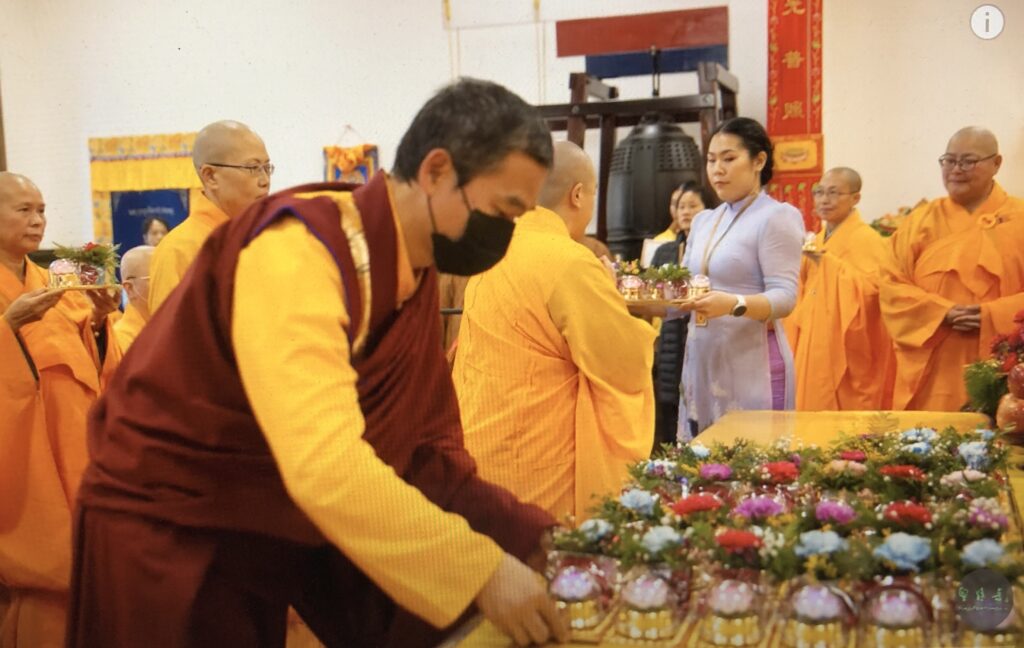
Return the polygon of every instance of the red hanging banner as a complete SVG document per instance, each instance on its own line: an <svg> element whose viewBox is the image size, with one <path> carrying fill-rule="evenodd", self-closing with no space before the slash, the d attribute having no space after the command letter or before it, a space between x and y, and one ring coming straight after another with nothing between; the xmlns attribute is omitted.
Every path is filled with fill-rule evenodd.
<svg viewBox="0 0 1024 648"><path fill-rule="evenodd" d="M822 98L822 0L768 0L768 84L767 129L775 145L775 177L767 189L772 196L797 206L802 212L807 230L818 230L818 218L814 215L810 191L823 172L823 140L821 132Z"/></svg>

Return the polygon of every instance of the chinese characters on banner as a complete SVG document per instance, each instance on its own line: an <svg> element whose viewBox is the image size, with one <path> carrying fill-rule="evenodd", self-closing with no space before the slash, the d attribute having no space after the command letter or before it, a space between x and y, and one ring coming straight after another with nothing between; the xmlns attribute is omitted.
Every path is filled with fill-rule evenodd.
<svg viewBox="0 0 1024 648"><path fill-rule="evenodd" d="M775 145L775 175L767 190L773 197L792 204L802 211L807 230L818 230L820 221L814 214L810 190L823 172L823 141L821 131L822 99L822 0L768 0L768 84L767 129Z"/></svg>

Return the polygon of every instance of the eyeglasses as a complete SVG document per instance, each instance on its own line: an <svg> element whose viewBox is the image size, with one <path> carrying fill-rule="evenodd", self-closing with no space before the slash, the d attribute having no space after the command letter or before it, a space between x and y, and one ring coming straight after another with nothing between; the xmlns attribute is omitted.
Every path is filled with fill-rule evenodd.
<svg viewBox="0 0 1024 648"><path fill-rule="evenodd" d="M216 163L206 163L210 166L229 168L242 169L246 170L251 176L257 176L262 172L266 174L269 178L273 174L275 167L272 163L268 163L260 165L236 165Z"/></svg>
<svg viewBox="0 0 1024 648"><path fill-rule="evenodd" d="M952 155L943 155L937 160L943 169L950 170L957 166L962 170L966 172L970 171L980 162L994 158L998 154L993 154L982 158L970 157L966 157L958 159Z"/></svg>
<svg viewBox="0 0 1024 648"><path fill-rule="evenodd" d="M122 282L135 281L146 279L149 279L148 275L144 276L132 277L125 277Z"/></svg>
<svg viewBox="0 0 1024 648"><path fill-rule="evenodd" d="M832 199L836 199L840 196L850 195L854 192L842 192L832 189L826 191L819 187L815 187L811 192L813 197L819 199L825 197Z"/></svg>

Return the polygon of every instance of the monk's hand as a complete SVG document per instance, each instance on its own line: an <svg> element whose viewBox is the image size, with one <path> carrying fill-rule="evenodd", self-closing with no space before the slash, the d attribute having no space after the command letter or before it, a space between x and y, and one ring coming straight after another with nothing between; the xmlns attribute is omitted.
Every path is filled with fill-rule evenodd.
<svg viewBox="0 0 1024 648"><path fill-rule="evenodd" d="M537 549L527 557L526 563L530 568L539 573L543 572L547 563L547 556L554 550L553 527L544 530L539 540Z"/></svg>
<svg viewBox="0 0 1024 648"><path fill-rule="evenodd" d="M697 299L693 304L693 308L698 314L702 315L708 319L714 319L731 313L738 301L737 295L718 291L712 291L707 294Z"/></svg>
<svg viewBox="0 0 1024 648"><path fill-rule="evenodd" d="M18 332L21 327L32 322L39 321L47 311L58 303L64 293L60 289L39 288L21 295L11 303L2 315L14 332Z"/></svg>
<svg viewBox="0 0 1024 648"><path fill-rule="evenodd" d="M943 322L955 330L966 332L980 329L980 305L954 305L948 312Z"/></svg>
<svg viewBox="0 0 1024 648"><path fill-rule="evenodd" d="M92 323L94 329L99 329L104 323L108 315L118 309L119 303L119 293L111 290L97 290L95 291L86 291L88 296L93 304Z"/></svg>
<svg viewBox="0 0 1024 648"><path fill-rule="evenodd" d="M477 596L475 601L480 612L503 632L512 637L518 646L526 646L532 643L543 644L553 638L561 644L568 639L568 626L556 609L537 573L509 554L505 554L501 562Z"/></svg>

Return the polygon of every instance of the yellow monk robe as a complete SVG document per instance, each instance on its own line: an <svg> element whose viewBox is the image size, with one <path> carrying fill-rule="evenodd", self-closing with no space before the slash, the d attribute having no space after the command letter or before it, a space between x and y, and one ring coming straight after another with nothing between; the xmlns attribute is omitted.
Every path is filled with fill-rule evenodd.
<svg viewBox="0 0 1024 648"><path fill-rule="evenodd" d="M148 301L150 313L154 313L181 281L185 273L194 260L203 244L215 228L227 221L229 217L201 193L195 192L189 215L185 221L173 229L162 239L153 252L151 260Z"/></svg>
<svg viewBox="0 0 1024 648"><path fill-rule="evenodd" d="M476 460L482 477L511 491L522 500L540 506L559 519L571 513L581 521L598 496L618 492L627 476L626 465L648 456L654 440L654 403L651 370L655 332L649 324L631 316L607 271L588 249L572 240L562 219L555 213L541 207L520 217L506 257L487 273L469 279L454 371L467 448Z"/></svg>
<svg viewBox="0 0 1024 648"><path fill-rule="evenodd" d="M101 362L91 327L92 302L80 292L69 292L39 321L22 326L17 336L0 317L0 520L0 582L10 590L10 604L0 626L0 648L62 648L71 562L71 513L81 477L88 460L86 445L86 414L121 357L108 321L106 361ZM28 261L24 284L6 268L0 268L0 314L22 293L49 286L48 272Z"/></svg>
<svg viewBox="0 0 1024 648"><path fill-rule="evenodd" d="M656 242L671 242L675 240L678 233L672 229L672 225L665 230L651 239Z"/></svg>
<svg viewBox="0 0 1024 648"><path fill-rule="evenodd" d="M784 322L787 336L793 350L796 381L796 409L801 410L884 410L890 408L895 365L892 343L881 318L878 296L878 287L882 270L890 258L887 242L853 211L826 240L824 230L818 233L814 244L823 251L818 262L806 257L802 258L797 306Z"/></svg>
<svg viewBox="0 0 1024 648"><path fill-rule="evenodd" d="M232 338L241 377L255 413L291 495L323 533L400 605L439 627L450 624L465 610L498 566L504 552L491 539L473 531L463 517L443 511L394 473L361 438L365 429L347 337L337 334L349 325L340 273L328 249L299 221L288 218L274 224L254 239L240 255L236 272ZM398 230L398 303L407 300L418 288L400 229ZM313 646L317 643L298 623L289 626L288 646ZM332 195L345 215L359 216L351 194ZM333 471L306 471L311 464L335 466ZM282 308L267 310L267 303L282 303Z"/></svg>
<svg viewBox="0 0 1024 648"><path fill-rule="evenodd" d="M880 291L882 314L896 346L897 370L893 404L894 409L957 411L968 401L963 380L963 366L988 355L992 337L1011 331L1013 315L1024 308L1024 200L1008 196L997 182L988 198L972 215L947 197L932 201L914 210L895 233L891 240L895 264ZM981 331L957 332L942 323L951 306L981 304Z"/></svg>
<svg viewBox="0 0 1024 648"><path fill-rule="evenodd" d="M126 308L122 317L119 318L113 326L114 333L117 345L122 355L126 352L141 331L146 322L141 312L130 303Z"/></svg>

